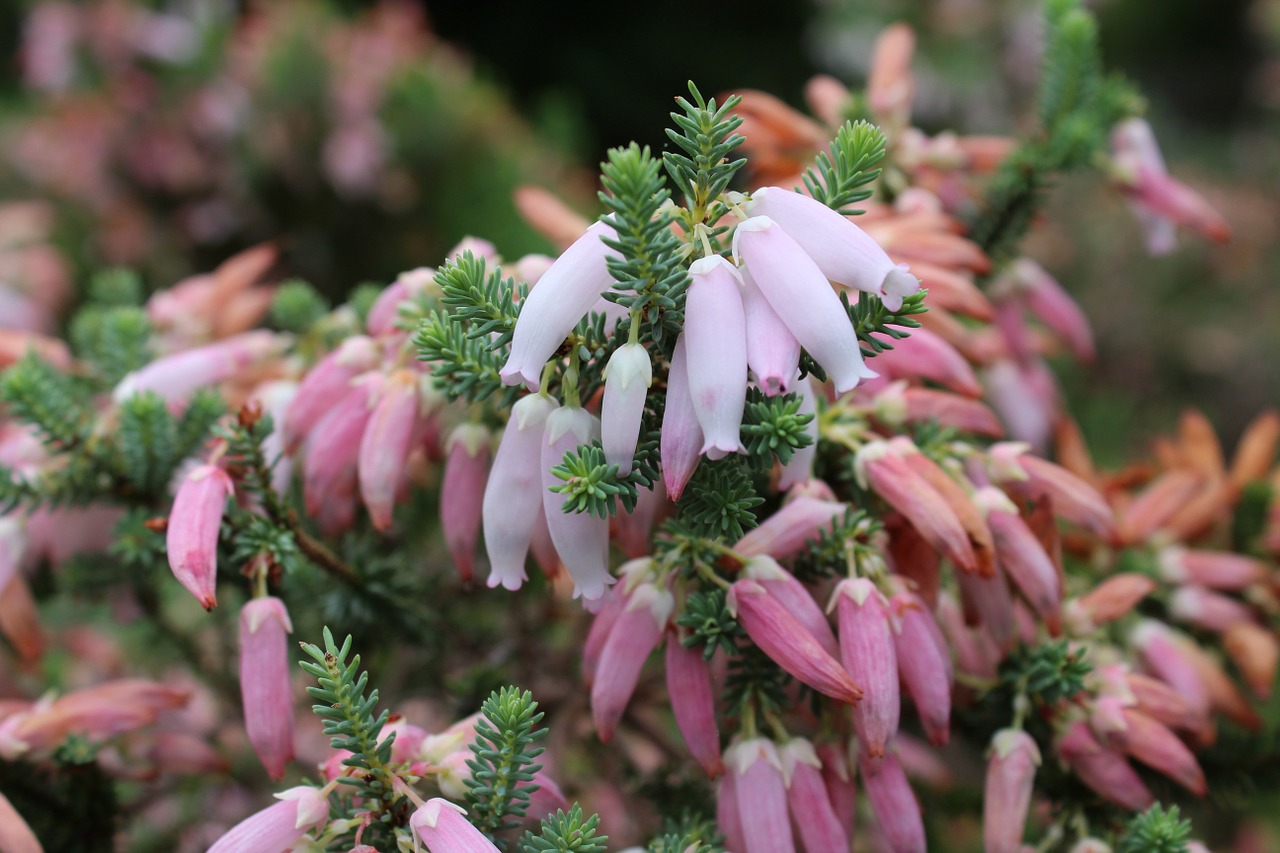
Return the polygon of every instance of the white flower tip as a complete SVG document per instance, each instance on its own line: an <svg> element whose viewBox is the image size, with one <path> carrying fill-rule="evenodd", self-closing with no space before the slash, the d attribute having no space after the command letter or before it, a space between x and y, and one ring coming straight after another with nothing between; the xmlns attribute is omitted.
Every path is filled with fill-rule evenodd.
<svg viewBox="0 0 1280 853"><path fill-rule="evenodd" d="M761 215L752 217L740 223L735 230L738 232L748 232L765 231L773 227L775 223L770 217Z"/></svg>
<svg viewBox="0 0 1280 853"><path fill-rule="evenodd" d="M737 276L737 270L728 260L721 256L717 255L708 255L693 262L690 266L689 271L691 275L706 275L721 267L726 267Z"/></svg>

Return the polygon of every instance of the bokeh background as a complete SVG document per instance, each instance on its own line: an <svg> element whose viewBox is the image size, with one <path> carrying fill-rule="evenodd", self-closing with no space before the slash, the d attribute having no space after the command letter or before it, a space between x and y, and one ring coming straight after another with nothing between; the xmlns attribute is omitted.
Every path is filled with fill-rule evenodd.
<svg viewBox="0 0 1280 853"><path fill-rule="evenodd" d="M335 298L366 281L384 283L404 268L435 263L462 235L484 235L510 256L551 248L518 218L510 192L522 182L546 186L585 212L594 212L595 167L609 146L636 140L660 149L671 100L693 78L707 94L760 87L798 106L804 81L822 71L856 86L864 80L871 42L886 23L904 19L918 30L916 122L927 130L1017 134L1029 107L1039 52L1038 4L1024 0L825 0L707 4L662 0L642 4L530 3L88 0L84 2L11 2L0 4L0 48L9 59L0 70L0 199L44 201L49 237L42 254L6 252L0 279L66 280L72 292L103 265L131 265L153 289L210 268L238 249L272 239L285 250L281 273L305 278ZM1187 237L1169 258L1148 259L1124 204L1096 173L1069 177L1052 194L1050 214L1026 247L1082 301L1100 340L1097 363L1085 369L1062 365L1073 409L1104 462L1130 457L1189 404L1203 408L1231 446L1245 422L1280 392L1280 143L1280 1L1228 0L1216 3L1106 0L1096 3L1107 64L1141 85L1172 171L1208 196L1232 224L1232 242L1210 247ZM65 303L52 302L51 326L65 316Z"/></svg>

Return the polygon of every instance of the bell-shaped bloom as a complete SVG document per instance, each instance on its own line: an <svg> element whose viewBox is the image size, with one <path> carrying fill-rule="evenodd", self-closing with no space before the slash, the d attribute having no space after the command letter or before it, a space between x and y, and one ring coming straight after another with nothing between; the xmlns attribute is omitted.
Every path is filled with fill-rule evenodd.
<svg viewBox="0 0 1280 853"><path fill-rule="evenodd" d="M1040 752L1034 740L1022 730L1002 729L993 738L986 776L983 820L985 853L1021 853L1023 832L1030 805L1036 769L1041 762Z"/></svg>
<svg viewBox="0 0 1280 853"><path fill-rule="evenodd" d="M542 445L547 418L559 405L542 393L522 397L514 404L485 487L482 508L484 540L490 564L489 587L501 586L511 590L518 589L526 579L525 564L533 535L542 511Z"/></svg>
<svg viewBox="0 0 1280 853"><path fill-rule="evenodd" d="M1011 264L1013 279L1018 282L1020 294L1033 314L1060 339L1064 342L1079 361L1089 363L1093 361L1095 350L1092 329L1086 316L1078 304L1053 277L1038 264L1027 258L1019 258Z"/></svg>
<svg viewBox="0 0 1280 853"><path fill-rule="evenodd" d="M697 465L703 443L703 435L690 392L686 339L681 335L676 342L670 364L660 440L660 453L666 490L673 501L678 501Z"/></svg>
<svg viewBox="0 0 1280 853"><path fill-rule="evenodd" d="M346 396L355 377L374 367L380 356L380 347L368 336L358 335L348 339L318 362L303 378L283 420L285 447L291 450L315 427L323 416Z"/></svg>
<svg viewBox="0 0 1280 853"><path fill-rule="evenodd" d="M1027 445L1013 442L1004 442L993 445L988 451L988 473L992 480L1007 490L1035 499L1048 496L1055 514L1102 537L1109 536L1115 523L1111 508L1099 492L1083 479L1061 467L1027 452Z"/></svg>
<svg viewBox="0 0 1280 853"><path fill-rule="evenodd" d="M999 649L1006 651L1010 649L1017 638L1017 627L1014 604L1007 580L1002 570L991 577L983 577L975 574L959 573L956 577L967 622L974 625L980 625L987 636L994 641Z"/></svg>
<svg viewBox="0 0 1280 853"><path fill-rule="evenodd" d="M737 802L737 810L745 842L744 853L794 853L795 848L788 816L787 790L781 760L774 742L764 738L754 738L741 741L729 748L724 759L735 777L734 786Z"/></svg>
<svg viewBox="0 0 1280 853"><path fill-rule="evenodd" d="M848 510L848 505L844 503L803 496L781 506L774 514L744 535L733 548L740 556L749 557L766 554L777 559L785 559L800 552L809 540L816 540L823 530L829 530L835 521Z"/></svg>
<svg viewBox="0 0 1280 853"><path fill-rule="evenodd" d="M832 743L821 743L816 748L816 752L821 761L821 772L824 786L835 813L848 834L853 835L857 801L855 775L844 746Z"/></svg>
<svg viewBox="0 0 1280 853"><path fill-rule="evenodd" d="M692 281L687 293L684 332L689 389L694 409L704 436L701 452L713 459L745 450L739 437L746 393L747 373L746 326L741 294L742 282L737 270L724 258L714 255L696 260L689 269Z"/></svg>
<svg viewBox="0 0 1280 853"><path fill-rule="evenodd" d="M44 853L42 845L22 816L4 795L0 792L0 848L11 853Z"/></svg>
<svg viewBox="0 0 1280 853"><path fill-rule="evenodd" d="M603 648L611 633L614 625L621 614L627 602L627 597L622 589L615 586L605 593L600 608L594 615L591 626L583 645L582 669L585 682L589 688L593 683Z"/></svg>
<svg viewBox="0 0 1280 853"><path fill-rule="evenodd" d="M743 851L747 849L737 797L737 775L731 764L728 772L721 777L717 788L716 809L716 821L718 829L724 837L724 847L726 851ZM729 759L734 753L734 746L725 752L725 758Z"/></svg>
<svg viewBox="0 0 1280 853"><path fill-rule="evenodd" d="M768 397L788 392L799 368L800 345L755 283L748 268L739 269L742 282L742 301L745 322L747 362L751 373L762 392Z"/></svg>
<svg viewBox="0 0 1280 853"><path fill-rule="evenodd" d="M864 752L859 755L859 765L866 794L883 835L893 853L926 853L927 848L920 806L896 755L891 752L887 753L873 765L871 757Z"/></svg>
<svg viewBox="0 0 1280 853"><path fill-rule="evenodd" d="M466 819L464 809L442 798L433 798L419 807L408 820L411 828L432 853L499 853L499 849L479 830Z"/></svg>
<svg viewBox="0 0 1280 853"><path fill-rule="evenodd" d="M1276 675L1277 665L1280 661L1280 641L1272 631L1251 621L1240 621L1225 630L1222 637L1223 649L1239 671L1250 688L1260 699L1267 699L1270 695Z"/></svg>
<svg viewBox="0 0 1280 853"><path fill-rule="evenodd" d="M908 468L921 477L937 492L954 514L964 529L975 555L978 574L990 576L995 570L995 545L990 528L983 513L963 486L939 464L919 450L911 440L903 435L890 440L890 445L899 451Z"/></svg>
<svg viewBox="0 0 1280 853"><path fill-rule="evenodd" d="M604 743L610 741L638 682L644 664L661 640L674 605L674 598L669 591L652 583L642 583L631 592L602 649L591 692L592 712L598 735Z"/></svg>
<svg viewBox="0 0 1280 853"><path fill-rule="evenodd" d="M869 759L878 759L884 755L886 745L897 731L900 713L900 700L898 668L887 600L866 577L841 581L836 590L841 656L846 669L863 690L863 700L853 708L853 720L860 744Z"/></svg>
<svg viewBox="0 0 1280 853"><path fill-rule="evenodd" d="M877 375L864 364L859 344L848 315L820 269L795 240L768 217L757 216L740 223L735 230L733 241L734 257L747 267L758 287L788 329L810 356L824 368L839 394L851 390L863 379Z"/></svg>
<svg viewBox="0 0 1280 853"><path fill-rule="evenodd" d="M793 824L806 851L847 851L849 847L849 832L851 825L844 824L827 793L822 774L822 764L811 742L803 738L794 738L777 749L787 783L787 795Z"/></svg>
<svg viewBox="0 0 1280 853"><path fill-rule="evenodd" d="M376 530L387 531L391 525L395 499L410 450L420 406L417 375L411 370L399 370L383 383L382 393L362 433L357 464L359 491Z"/></svg>
<svg viewBox="0 0 1280 853"><path fill-rule="evenodd" d="M380 394L385 379L381 373L372 372L361 375L352 385L342 400L322 417L309 437L303 464L304 480L304 504L309 515L322 516L326 505L338 500L345 504L354 497L358 487L357 465L364 432Z"/></svg>
<svg viewBox="0 0 1280 853"><path fill-rule="evenodd" d="M1123 756L1101 745L1083 721L1077 721L1069 724L1056 746L1059 755L1082 782L1101 797L1131 811L1140 811L1148 807L1156 800L1133 768Z"/></svg>
<svg viewBox="0 0 1280 853"><path fill-rule="evenodd" d="M975 494L975 502L985 511L987 522L993 534L1000 565L1038 615L1055 635L1061 630L1061 581L1056 567L1035 535L1023 520L1016 507L1003 492L993 487L984 487Z"/></svg>
<svg viewBox="0 0 1280 853"><path fill-rule="evenodd" d="M1207 720L1202 713L1198 712L1189 701L1172 687L1159 679L1139 673L1126 673L1124 678L1125 698L1132 697L1137 709L1169 727L1193 733L1205 730Z"/></svg>
<svg viewBox="0 0 1280 853"><path fill-rule="evenodd" d="M768 554L748 558L739 574L741 578L756 581L794 617L801 623L815 640L835 659L839 654L839 647L826 615L805 586Z"/></svg>
<svg viewBox="0 0 1280 853"><path fill-rule="evenodd" d="M329 803L327 797L321 790L307 786L299 786L274 795L282 801L243 820L224 835L209 849L209 853L244 853L248 851L278 851L289 850L308 832L323 825L329 819Z"/></svg>
<svg viewBox="0 0 1280 853"><path fill-rule="evenodd" d="M1148 619L1140 622L1130 633L1129 639L1145 669L1173 688L1188 701L1198 716L1207 720L1212 702L1209 686L1202 671L1189 651L1189 642L1158 621Z"/></svg>
<svg viewBox="0 0 1280 853"><path fill-rule="evenodd" d="M1207 793L1205 777L1194 755L1182 741L1164 725L1140 711L1130 708L1118 708L1115 724L1101 732L1108 744L1123 751L1136 760L1164 774L1199 797ZM1095 732L1100 727L1095 724Z"/></svg>
<svg viewBox="0 0 1280 853"><path fill-rule="evenodd" d="M794 616L758 582L744 579L734 583L728 595L728 606L750 638L763 652L788 673L819 692L843 702L854 704L861 698L862 691L844 667L815 640L801 622Z"/></svg>
<svg viewBox="0 0 1280 853"><path fill-rule="evenodd" d="M1210 631L1221 633L1238 624L1251 623L1255 617L1249 607L1239 600L1196 585L1187 585L1175 589L1169 599L1169 613L1176 620Z"/></svg>
<svg viewBox="0 0 1280 853"><path fill-rule="evenodd" d="M613 281L607 267L607 259L620 257L617 252L606 245L602 238L615 238L614 230L603 222L597 222L561 254L523 301L511 344L511 354L499 374L507 385L523 383L531 390L537 390L542 369L577 323L583 318Z"/></svg>
<svg viewBox="0 0 1280 853"><path fill-rule="evenodd" d="M875 240L847 218L811 197L778 187L765 187L754 191L745 209L754 216L765 216L777 223L795 240L821 271L825 278L843 286L878 295L890 311L897 311L902 307L903 299L919 290L919 281L902 265L895 264Z"/></svg>
<svg viewBox="0 0 1280 853"><path fill-rule="evenodd" d="M647 351L641 344L625 344L616 349L610 358L604 372L605 386L601 409L602 431L602 443L607 463L619 465L618 474L624 476L630 473L636 448L648 390L652 382L652 365Z"/></svg>
<svg viewBox="0 0 1280 853"><path fill-rule="evenodd" d="M200 388L217 384L242 373L248 368L277 354L283 349L284 338L271 332L259 330L230 337L209 345L164 356L125 376L113 390L113 400L119 402L144 391L153 391L169 402L181 401Z"/></svg>
<svg viewBox="0 0 1280 853"><path fill-rule="evenodd" d="M723 772L714 696L709 665L701 652L683 646L677 634L668 634L666 645L665 664L668 693L677 725L691 754L710 777L715 778Z"/></svg>
<svg viewBox="0 0 1280 853"><path fill-rule="evenodd" d="M912 329L909 337L893 342L893 348L882 351L875 357L876 370L887 380L909 379L933 381L958 393L973 397L982 396L982 387L968 362L955 348L938 335L925 328Z"/></svg>
<svg viewBox="0 0 1280 853"><path fill-rule="evenodd" d="M216 556L219 533L227 498L234 493L233 483L225 471L210 465L200 465L193 469L179 486L169 518L166 534L166 548L170 567L174 575L197 599L207 611L216 605Z"/></svg>
<svg viewBox="0 0 1280 853"><path fill-rule="evenodd" d="M1168 582L1178 584L1195 584L1214 589L1233 591L1242 590L1262 581L1269 575L1264 563L1245 555L1228 552L1189 549L1179 546L1173 546L1160 551L1158 565L1161 576Z"/></svg>
<svg viewBox="0 0 1280 853"><path fill-rule="evenodd" d="M977 400L930 388L907 387L899 383L895 383L878 395L875 402L877 416L892 424L935 422L963 431L994 438L1004 437L1004 429L999 420L989 407Z"/></svg>
<svg viewBox="0 0 1280 853"><path fill-rule="evenodd" d="M547 417L545 435L542 443L541 472L543 486L542 499L552 540L563 564L575 581L575 597L581 596L588 600L598 599L613 581L608 565L608 520L586 512L563 512L564 496L550 488L562 483L552 472L552 468L561 464L566 453L599 437L599 421L582 408L564 407L552 411Z"/></svg>
<svg viewBox="0 0 1280 853"><path fill-rule="evenodd" d="M455 428L448 441L447 458L440 496L440 518L445 541L463 583L470 583L474 573L474 555L480 529L489 463L490 434L486 428L477 424L462 424Z"/></svg>
<svg viewBox="0 0 1280 853"><path fill-rule="evenodd" d="M284 603L274 596L250 599L240 613L240 679L246 729L250 741L271 779L277 780L283 777L286 763L294 756L294 705L291 693L290 676L292 668L287 637L293 630Z"/></svg>
<svg viewBox="0 0 1280 853"><path fill-rule="evenodd" d="M901 680L914 702L926 735L934 745L940 746L948 743L953 671L945 639L933 616L914 593L902 592L894 595L890 601L890 609L896 617L893 636L896 662Z"/></svg>

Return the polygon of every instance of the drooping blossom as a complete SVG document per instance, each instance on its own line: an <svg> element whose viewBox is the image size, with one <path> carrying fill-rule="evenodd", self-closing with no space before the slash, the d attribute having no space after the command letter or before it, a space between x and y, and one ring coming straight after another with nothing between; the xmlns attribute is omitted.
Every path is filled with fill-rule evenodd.
<svg viewBox="0 0 1280 853"><path fill-rule="evenodd" d="M213 465L199 465L185 477L175 497L166 532L166 549L171 570L180 583L192 593L207 611L216 605L216 562L218 537L227 498L234 493L234 485L225 471Z"/></svg>
<svg viewBox="0 0 1280 853"><path fill-rule="evenodd" d="M864 577L842 581L836 591L841 659L863 691L862 701L853 707L853 721L861 746L870 761L881 758L889 741L897 731L900 712L899 674L888 603L872 582Z"/></svg>
<svg viewBox="0 0 1280 853"><path fill-rule="evenodd" d="M441 527L453 561L464 583L470 583L474 573L474 555L480 532L489 463L490 436L488 430L477 424L460 424L451 434L447 444L445 470L441 488L440 509Z"/></svg>
<svg viewBox="0 0 1280 853"><path fill-rule="evenodd" d="M631 471L648 390L652 382L652 365L648 353L642 345L629 343L617 348L611 356L604 371L605 387L601 409L602 443L607 463L619 465L618 476L625 476Z"/></svg>
<svg viewBox="0 0 1280 853"><path fill-rule="evenodd" d="M678 500L697 466L704 438L694 406L689 383L687 348L683 334L676 341L671 360L660 439L660 451L665 489L672 500Z"/></svg>
<svg viewBox="0 0 1280 853"><path fill-rule="evenodd" d="M1036 768L1041 762L1039 750L1034 740L1022 730L1002 729L993 737L987 769L984 802L984 848L987 853L1022 853L1022 837L1030 805Z"/></svg>
<svg viewBox="0 0 1280 853"><path fill-rule="evenodd" d="M288 613L281 599L270 596L250 599L240 613L240 680L247 736L271 778L276 781L283 777L286 763L294 756L294 708L290 679L292 668L287 637L293 631Z"/></svg>
<svg viewBox="0 0 1280 853"><path fill-rule="evenodd" d="M747 378L746 324L741 292L742 282L737 270L724 258L714 255L696 260L690 267L691 284L687 294L684 331L682 336L686 349L685 368L688 374L689 394L705 440L700 452L713 459L745 451L739 435L745 402Z"/></svg>
<svg viewBox="0 0 1280 853"><path fill-rule="evenodd" d="M419 807L409 819L409 826L433 853L499 853L499 849L465 818L465 810L443 798L433 798Z"/></svg>
<svg viewBox="0 0 1280 853"><path fill-rule="evenodd" d="M496 453L485 489L482 508L484 540L490 564L489 587L500 585L509 590L518 589L526 579L525 562L542 508L543 483L541 446L548 416L559 406L556 402L541 394L533 394L516 401Z"/></svg>
<svg viewBox="0 0 1280 853"><path fill-rule="evenodd" d="M591 692L592 712L598 734L603 742L610 742L639 679L644 663L660 642L674 606L674 599L671 592L653 582L645 581L632 589L602 648Z"/></svg>
<svg viewBox="0 0 1280 853"><path fill-rule="evenodd" d="M329 806L327 796L322 790L306 786L298 786L279 793L274 796L281 801L243 820L224 835L209 849L209 853L244 853L248 851L278 851L290 849L305 835L328 820Z"/></svg>
<svg viewBox="0 0 1280 853"><path fill-rule="evenodd" d="M563 511L564 495L550 490L561 482L552 472L552 468L561 464L566 453L599 438L599 420L583 409L576 407L561 407L549 413L541 446L542 501L552 539L561 560L575 582L575 595L590 601L600 598L613 580L608 567L608 520L586 512L567 512Z"/></svg>

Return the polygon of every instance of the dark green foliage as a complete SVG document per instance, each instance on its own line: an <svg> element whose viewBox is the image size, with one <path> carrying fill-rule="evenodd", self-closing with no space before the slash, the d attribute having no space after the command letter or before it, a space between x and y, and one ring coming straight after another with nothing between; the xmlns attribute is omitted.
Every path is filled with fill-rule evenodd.
<svg viewBox="0 0 1280 853"><path fill-rule="evenodd" d="M436 274L436 281L442 289L441 303L452 309L451 318L454 322L465 324L468 338L483 341L491 351L508 346L511 340L519 311L514 301L517 296L522 303L527 293L527 286L521 285L518 289L513 278L503 278L501 268L495 268L486 274L486 260L466 250L461 257L447 261Z"/></svg>
<svg viewBox="0 0 1280 853"><path fill-rule="evenodd" d="M481 716L476 724L476 740L469 746L475 758L466 761L473 775L466 781L469 818L474 825L492 837L496 833L518 827L520 818L525 815L531 794L539 787L532 783L534 773L542 768L533 762L544 750L534 744L546 735L547 729L536 727L543 717L529 691L522 692L514 687L505 687L489 696L481 707ZM571 827L553 822L554 827L570 832ZM541 849L580 849L550 847Z"/></svg>
<svg viewBox="0 0 1280 853"><path fill-rule="evenodd" d="M271 323L277 328L288 332L301 333L305 332L330 312L330 307L326 299L307 282L300 279L294 279L281 284L278 288L273 299L270 310Z"/></svg>
<svg viewBox="0 0 1280 853"><path fill-rule="evenodd" d="M678 821L668 817L664 822L663 834L652 839L645 848L647 853L722 853L722 838L716 830L716 821L688 807L689 792L683 792L684 809Z"/></svg>
<svg viewBox="0 0 1280 853"><path fill-rule="evenodd" d="M795 451L813 444L813 438L806 429L815 416L799 412L801 399L798 393L766 397L756 387L749 391L742 422L741 433L750 458L760 468L769 468L775 459L784 465L788 463Z"/></svg>
<svg viewBox="0 0 1280 853"><path fill-rule="evenodd" d="M87 297L89 302L104 307L138 306L143 302L144 290L141 278L135 270L121 267L103 269L93 274L89 283Z"/></svg>
<svg viewBox="0 0 1280 853"><path fill-rule="evenodd" d="M645 338L660 344L669 338L668 352L682 326L682 297L691 280L680 255L681 243L669 229L671 217L663 208L670 198L658 161L648 150L632 143L629 147L610 149L607 162L602 164L602 182L605 190L598 196L611 213L604 219L616 232L616 239L605 238L604 242L621 254L621 258L607 258L608 268L616 283L614 289L622 293L606 296L629 310L643 313L647 321Z"/></svg>
<svg viewBox="0 0 1280 853"><path fill-rule="evenodd" d="M1067 640L1056 643L1046 643L1038 646L1018 645L1001 666L1000 681L1016 692L1023 692L1036 704L1051 706L1076 695L1084 689L1084 679L1092 670L1092 665L1086 661L1084 649L1072 651Z"/></svg>
<svg viewBox="0 0 1280 853"><path fill-rule="evenodd" d="M756 715L775 714L791 706L792 700L787 692L792 678L755 645L745 641L740 643L737 654L731 657L725 690L726 702L729 716L741 719L752 712Z"/></svg>
<svg viewBox="0 0 1280 853"><path fill-rule="evenodd" d="M1274 488L1267 481L1256 481L1245 486L1232 516L1232 549L1243 553L1256 553L1260 546L1260 539L1266 527L1269 509L1274 497Z"/></svg>
<svg viewBox="0 0 1280 853"><path fill-rule="evenodd" d="M36 834L44 850L62 853L111 853L115 850L120 808L115 784L93 758L94 749L87 754L80 748L86 745L82 739L74 739L57 752L55 767L50 768L22 762L0 761L0 790Z"/></svg>
<svg viewBox="0 0 1280 853"><path fill-rule="evenodd" d="M78 389L70 378L33 353L28 353L22 360L14 364L0 376L0 401L7 405L10 417L36 428L43 440L55 449L73 448L82 442L91 419L91 414L84 394Z"/></svg>
<svg viewBox="0 0 1280 853"><path fill-rule="evenodd" d="M488 342L470 337L464 325L453 321L451 315L443 311L430 311L419 325L413 342L418 348L420 360L434 362L432 370L433 382L451 401L461 398L472 400L494 398L494 404L505 409L513 403L519 388L504 385L498 373L506 356L489 349Z"/></svg>
<svg viewBox="0 0 1280 853"><path fill-rule="evenodd" d="M1191 830L1190 822L1181 818L1178 807L1174 805L1165 810L1159 803L1155 803L1147 810L1133 817L1116 845L1116 853L1185 853Z"/></svg>
<svg viewBox="0 0 1280 853"><path fill-rule="evenodd" d="M725 160L742 142L742 137L734 132L743 120L730 112L742 100L734 95L718 106L714 99L706 101L691 81L689 87L693 102L681 97L675 100L682 111L669 114L679 129L667 129L667 135L684 153L666 151L663 155L663 163L674 184L683 193L694 222L702 222L707 216L707 205L727 188L734 175L745 163L745 159L730 161Z"/></svg>
<svg viewBox="0 0 1280 853"><path fill-rule="evenodd" d="M196 453L207 439L216 422L226 411L226 403L215 389L203 388L197 390L188 401L185 409L177 421L174 456L178 461Z"/></svg>
<svg viewBox="0 0 1280 853"><path fill-rule="evenodd" d="M70 328L70 339L77 355L91 366L92 373L102 389L109 389L129 373L142 367L151 360L150 339L153 329L144 309L132 306L118 306L102 307L90 305L76 315Z"/></svg>
<svg viewBox="0 0 1280 853"><path fill-rule="evenodd" d="M552 473L563 482L559 485L552 487L552 491L565 495L563 512L588 512L603 519L617 512L615 501L622 500L634 506L636 495L635 486L625 479L619 477L617 464L606 464L603 450L598 441L592 444L579 446L575 451L567 452L561 464L552 468Z"/></svg>
<svg viewBox="0 0 1280 853"><path fill-rule="evenodd" d="M703 657L709 660L718 648L729 654L736 652L737 640L745 635L727 605L725 589L714 588L709 590L692 592L686 600L683 612L676 619L677 624L690 629L690 634L681 641L688 648L702 647Z"/></svg>
<svg viewBox="0 0 1280 853"><path fill-rule="evenodd" d="M574 803L568 814L560 810L542 820L539 835L526 831L518 846L521 853L588 853L605 853L608 836L597 835L600 818L594 814L586 818L579 804Z"/></svg>
<svg viewBox="0 0 1280 853"><path fill-rule="evenodd" d="M864 565L873 557L878 558L879 552L871 543L873 536L884 526L862 509L849 509L828 528L821 529L817 540L811 540L801 554L792 563L792 573L801 581L810 581L844 574L851 558L855 563Z"/></svg>
<svg viewBox="0 0 1280 853"><path fill-rule="evenodd" d="M870 358L879 352L893 347L884 338L899 340L909 336L909 329L919 328L921 324L911 317L928 312L925 302L928 290L920 290L904 299L902 307L897 312L888 310L878 297L864 292L860 293L856 302L851 305L848 300L848 291L842 291L840 297L853 324L865 357Z"/></svg>
<svg viewBox="0 0 1280 853"><path fill-rule="evenodd" d="M699 465L678 504L680 521L696 536L707 538L722 537L731 542L741 538L745 531L756 526L757 520L754 509L764 503L764 499L758 496L752 483L749 464L743 457L735 454L716 460L704 459Z"/></svg>
<svg viewBox="0 0 1280 853"><path fill-rule="evenodd" d="M144 494L158 495L164 492L178 460L177 424L166 403L158 394L149 391L136 394L125 400L119 407L116 438L119 444L122 478Z"/></svg>
<svg viewBox="0 0 1280 853"><path fill-rule="evenodd" d="M863 213L850 207L871 197L872 191L866 187L879 176L880 170L875 168L885 155L885 138L879 128L865 120L854 123L846 122L838 131L830 146L830 152L820 152L816 159L816 165L806 170L803 180L813 198L846 215Z"/></svg>

